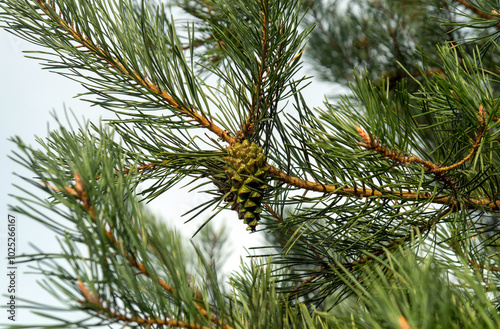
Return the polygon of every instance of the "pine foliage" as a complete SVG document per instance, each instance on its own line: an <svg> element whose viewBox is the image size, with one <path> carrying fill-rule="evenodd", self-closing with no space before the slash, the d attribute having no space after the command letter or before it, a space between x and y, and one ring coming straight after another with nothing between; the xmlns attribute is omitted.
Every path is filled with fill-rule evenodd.
<svg viewBox="0 0 500 329"><path fill-rule="evenodd" d="M148 328L499 328L500 322L498 231L500 154L498 121L500 8L499 1L447 0L392 1L178 0L167 3L183 10L190 19L186 25L175 21L163 2L124 0L0 0L0 22L8 31L46 49L33 56L48 69L80 82L89 91L80 97L115 114L106 124L81 123L76 129L62 124L33 148L14 136L18 151L11 157L32 172L31 189L20 185L14 210L43 224L56 232L61 246L59 254L24 255L20 260L34 264L45 277L44 286L70 310L84 312L80 319L33 301L30 306L44 309L39 314L57 322L47 328L139 327ZM204 192L211 197L188 212L187 219L202 218L198 243L190 244L149 212L143 203L187 184L191 190ZM242 219L250 232L266 237L267 245L256 250L262 256L242 263L242 267L227 278L220 275L227 233L202 227L222 214L235 218L234 230L244 229L235 223ZM314 61L321 77L349 86L351 93L325 102L322 108L311 109L303 96L308 78L297 78L304 54Z"/></svg>

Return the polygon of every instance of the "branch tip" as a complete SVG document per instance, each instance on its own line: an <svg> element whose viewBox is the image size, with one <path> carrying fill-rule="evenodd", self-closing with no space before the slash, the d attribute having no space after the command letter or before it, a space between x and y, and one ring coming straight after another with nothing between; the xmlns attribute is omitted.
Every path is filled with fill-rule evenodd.
<svg viewBox="0 0 500 329"><path fill-rule="evenodd" d="M85 286L81 280L77 280L77 284L82 294L85 298L86 301L92 304L97 305L101 305L101 304L98 297L94 294Z"/></svg>
<svg viewBox="0 0 500 329"><path fill-rule="evenodd" d="M83 196L85 193L84 183L83 180L77 172L74 174L75 184L75 189L77 193L81 196Z"/></svg>
<svg viewBox="0 0 500 329"><path fill-rule="evenodd" d="M362 127L356 126L356 130L363 141L365 143L358 143L363 146L370 147L372 143L371 144L371 140L370 136L361 128Z"/></svg>
<svg viewBox="0 0 500 329"><path fill-rule="evenodd" d="M479 120L481 124L481 125L485 125L486 121L486 113L482 104L479 107Z"/></svg>
<svg viewBox="0 0 500 329"><path fill-rule="evenodd" d="M408 322L404 316L402 315L400 315L398 319L398 324L399 322L400 329L411 329L411 328Z"/></svg>

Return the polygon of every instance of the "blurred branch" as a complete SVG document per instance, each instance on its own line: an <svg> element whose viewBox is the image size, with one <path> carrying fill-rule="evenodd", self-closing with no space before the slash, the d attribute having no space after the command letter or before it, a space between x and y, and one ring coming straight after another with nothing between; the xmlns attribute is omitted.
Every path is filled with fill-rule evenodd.
<svg viewBox="0 0 500 329"><path fill-rule="evenodd" d="M334 50L342 56L342 57L346 64L347 62L349 67L355 67L354 63L351 58L347 57L345 53L340 47L337 42L333 39L332 35L327 30L318 14L316 7L314 5L310 7L315 19L316 25L324 36L327 38L329 44L332 48ZM352 80L352 73L346 74L347 76L349 76L348 80Z"/></svg>
<svg viewBox="0 0 500 329"><path fill-rule="evenodd" d="M485 13L469 3L468 1L464 0L453 0L459 3L476 14L480 17L487 20L495 20L495 17ZM499 30L500 28L500 23L498 23L494 25L496 26ZM494 15L499 16L500 16L497 12L493 12Z"/></svg>

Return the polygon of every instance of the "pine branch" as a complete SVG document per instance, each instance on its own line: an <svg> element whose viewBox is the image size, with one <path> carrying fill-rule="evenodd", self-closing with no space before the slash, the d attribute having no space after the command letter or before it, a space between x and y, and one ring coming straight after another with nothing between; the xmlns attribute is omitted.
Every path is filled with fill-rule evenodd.
<svg viewBox="0 0 500 329"><path fill-rule="evenodd" d="M470 4L468 1L464 0L453 0L456 2L464 6L473 12L481 18L485 19L486 20L495 20L496 18L486 13L485 13L476 7ZM500 23L496 23L495 26L498 29L500 29ZM500 16L496 11L491 12L496 16Z"/></svg>
<svg viewBox="0 0 500 329"><path fill-rule="evenodd" d="M136 323L139 325L144 325L148 328L153 325L166 326L170 327L194 329L210 329L207 327L181 321L170 319L159 319L161 318L148 319L140 317L127 316L122 313L112 310L104 305L107 302L102 302L99 297L91 293L89 289L84 285L82 281L77 280L77 284L85 300L79 301L82 305L93 309L95 308L99 309L98 314L105 314L109 317L121 322L125 322L125 325L129 325Z"/></svg>
<svg viewBox="0 0 500 329"><path fill-rule="evenodd" d="M220 139L232 145L236 142L235 138L228 132L222 129L215 124L212 119L208 119L200 113L193 107L188 107L175 101L171 95L144 76L134 70L129 69L109 54L102 50L99 44L91 42L88 38L84 36L77 30L59 14L57 14L54 6L43 0L36 0L42 10L51 20L57 24L57 27L63 30L82 46L86 48L93 54L99 58L99 60L107 62L109 66L117 69L119 73L126 76L132 81L134 81L151 92L159 96L183 115L190 117L193 121L197 122L200 126L209 130L216 134Z"/></svg>
<svg viewBox="0 0 500 329"><path fill-rule="evenodd" d="M90 203L84 184L78 173L75 173L75 183L74 188L68 187L64 189L74 197L82 202L85 209L92 217L95 221L96 215L94 208ZM126 250L123 250L124 257L128 260L129 264L139 270L139 272L153 280L156 280L165 291L172 295L177 295L176 290L169 284L159 277L152 276L147 269L145 265L137 261L135 255L131 254ZM225 324L220 320L214 316L209 314L205 308L197 302L195 305L202 315L210 319L211 322L224 328L225 329L233 329L229 325ZM115 249L120 250L122 249L120 242L115 239L111 228L103 227L103 230L108 238L110 243ZM60 191L60 189L56 188L45 182L42 183L56 191ZM193 292L194 297L198 295L195 290ZM95 300L95 298L89 298L86 300ZM136 319L135 323L141 319Z"/></svg>
<svg viewBox="0 0 500 329"><path fill-rule="evenodd" d="M336 58L321 63L345 80L352 78L352 95L315 112L303 100L296 76L309 28L301 29L302 2L259 0L187 0L183 1L211 37L195 38L199 31L188 30L189 46L181 43L174 24L166 18L163 7L146 3L94 0L90 2L1 0L6 26L14 33L53 50L46 65L68 77L76 76L97 99L92 103L132 117L111 122L127 146L123 147L99 129L100 137L69 133L64 129L39 142L46 148L38 152L18 141L25 154L17 160L36 175L35 186L52 193L48 199L28 191L29 198L17 197L29 210L20 210L63 236L62 253L55 255L68 262L71 269L40 270L50 278L55 289L99 321L120 322L126 326L195 328L272 327L350 327L391 326L403 329L422 327L412 307L444 305L444 313L432 312L423 320L436 320L443 314L461 321L476 314L497 319L499 301L497 295L474 297L465 287L485 292L499 285L497 246L485 244L498 231L498 223L491 224L488 234L477 229L485 212L500 210L498 175L498 91L498 72L482 66L482 55L447 47L428 49L428 45L452 40L446 31L427 21L436 11L441 1L350 1L345 16L328 7L313 7L313 15L337 18L317 23L326 47ZM175 235L143 214L134 193L139 183L155 181L144 193L152 198L170 189L187 176L198 184L193 190L211 184L207 194L216 196L191 210L198 215L213 207L208 221L227 208L258 220L262 210L274 266L253 268L232 281L233 297L223 294L216 273L215 238L203 241L209 258L196 248L198 258L186 257ZM404 256L421 257L419 246L447 250L452 246L445 273L452 274L459 259L465 270L478 273L471 281L460 281L462 292L435 289L445 276L435 267L407 261ZM457 0L457 7L475 12L460 26L497 27L497 11L487 15L479 1L476 8L461 8L466 0ZM344 317L331 311L329 303L341 302L351 288L369 312L361 318L350 308ZM197 65L221 78L214 88L193 72ZM76 225L69 228L35 209L37 203ZM416 295L421 272L426 274L426 295ZM349 64L367 68L368 73L349 75ZM204 283L188 274L190 265L197 268ZM396 78L379 78L383 72L393 73L401 83L391 84ZM204 65L197 62L193 49L200 50ZM45 257L44 253L26 257L30 262ZM292 110L281 101L294 97ZM435 297L444 291L445 301L424 298ZM230 154L245 143L253 143L241 149L241 154ZM422 46L418 59L411 50ZM157 116L148 111L171 111ZM89 249L80 253L81 244ZM210 149L199 148L198 141Z"/></svg>
<svg viewBox="0 0 500 329"><path fill-rule="evenodd" d="M475 155L481 144L486 128L486 115L483 106L480 104L479 111L479 121L481 125L477 134L476 140L473 144L473 147L469 154L464 158L456 163L445 167L442 167L429 161L426 161L414 156L406 156L396 151L387 149L383 144L382 146L377 138L369 135L360 127L355 127L363 142L358 143L358 144L368 149L373 150L394 161L397 163L407 165L411 163L416 163L421 165L429 172L435 175L437 179L442 181L447 186L456 189L457 187L454 182L444 175L444 171L449 171L462 165Z"/></svg>
<svg viewBox="0 0 500 329"><path fill-rule="evenodd" d="M457 201L452 197L441 195L433 195L428 192L417 193L411 192L399 192L369 189L364 187L360 188L354 187L345 187L304 180L294 176L289 175L267 164L269 169L269 173L279 180L289 185L308 190L313 191L344 196L351 196L363 198L371 198L376 197L390 200L394 199L407 200L431 200L429 201L436 204L453 205L458 206ZM494 201L484 198L479 199L469 199L467 205L467 209L488 208L493 211L500 210L500 201Z"/></svg>
<svg viewBox="0 0 500 329"><path fill-rule="evenodd" d="M392 191L387 191L379 189L375 190L363 188L359 189L355 187L344 187L319 183L305 180L289 175L268 164L269 173L281 181L293 186L308 190L347 196L352 196L370 198L379 197L383 199L420 200L433 199L429 202L439 204L448 204L458 206L458 202L454 197L441 195L436 195L426 192L421 193L403 192L396 193ZM398 163L404 164L415 163L422 165L427 171L433 174L447 186L456 188L455 183L444 175L444 172L452 170L462 165L472 158L477 152L480 146L486 131L486 114L483 106L480 104L478 117L480 122L480 127L477 133L476 141L473 144L472 149L466 157L454 164L442 167L429 161L426 161L414 156L410 157L405 156L393 150L389 150L375 139L370 136L359 127L356 128L363 142L357 144L373 150ZM468 199L467 206L468 209L489 207L491 211L500 209L500 202L482 198L484 199Z"/></svg>
<svg viewBox="0 0 500 329"><path fill-rule="evenodd" d="M346 263L329 264L322 260L323 265L321 267L322 270L341 269L351 269L362 265L386 253L391 252L392 249L397 248L413 239L413 234L407 234L404 238L394 241L387 245L377 250L372 251L367 255L359 259ZM415 236L424 235L430 230L434 228L440 221L451 213L460 209L450 206L429 222L423 224L418 227L413 227L413 232ZM298 284L292 291L287 294L288 298L299 293L302 287L307 285L314 281L315 279L330 275L327 273L316 273Z"/></svg>
<svg viewBox="0 0 500 329"><path fill-rule="evenodd" d="M429 172L435 175L436 178L444 183L446 187L457 189L456 184L443 174L441 168L437 165L429 161L426 161L414 156L409 157L398 152L394 150L389 150L385 145L381 145L377 138L369 135L360 127L356 127L359 134L363 141L358 144L368 149L373 150L387 158L397 163L406 165L412 163L416 163L421 165Z"/></svg>
<svg viewBox="0 0 500 329"><path fill-rule="evenodd" d="M449 171L458 167L462 165L473 157L477 152L480 146L487 128L486 118L486 114L484 109L482 105L479 106L479 111L478 115L480 124L481 125L477 134L477 138L473 145L473 147L469 154L464 158L458 162L452 165L444 167L439 167L437 166L433 172L440 173L445 171Z"/></svg>
<svg viewBox="0 0 500 329"><path fill-rule="evenodd" d="M261 6L260 11L260 20L262 24L260 28L261 35L260 38L262 44L262 48L259 52L258 67L258 74L253 84L254 93L251 107L243 131L246 132L250 126L250 125L254 123L256 117L260 115L255 113L262 104L263 97L262 93L264 92L263 87L265 84L266 75L269 74L268 69L269 44L270 40L269 31L269 16L268 18L269 11L268 4L265 0L260 1Z"/></svg>
<svg viewBox="0 0 500 329"><path fill-rule="evenodd" d="M489 271L500 272L500 268L488 266L483 265L478 263L471 259L468 260L469 264L478 269L484 269Z"/></svg>
<svg viewBox="0 0 500 329"><path fill-rule="evenodd" d="M337 52L340 54L344 62L348 64L346 65L351 68L355 67L354 63L350 57L346 55L344 51L340 48L339 44L335 41L331 34L326 28L323 23L323 20L319 16L316 6L313 4L311 7L311 11L313 14L315 19L316 25L321 32L328 41L329 45ZM352 75L350 72L346 80L352 80ZM342 72L345 73L347 72Z"/></svg>

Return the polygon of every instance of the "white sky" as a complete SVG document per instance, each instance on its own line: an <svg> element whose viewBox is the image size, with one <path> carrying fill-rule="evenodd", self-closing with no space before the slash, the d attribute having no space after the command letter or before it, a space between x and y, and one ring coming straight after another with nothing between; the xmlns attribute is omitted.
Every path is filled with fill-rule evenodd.
<svg viewBox="0 0 500 329"><path fill-rule="evenodd" d="M9 213L8 205L15 201L7 195L16 192L12 184L21 184L28 186L14 176L12 172L29 175L21 166L6 158L16 146L6 139L17 134L28 144L35 145L34 135L45 136L49 127L54 130L57 126L50 113L55 111L64 122L64 106L73 110L77 116L97 122L100 117L112 117L112 113L94 107L90 108L90 104L72 97L85 90L75 82L42 69L40 64L35 60L23 58L22 50L34 49L34 47L0 29L0 169L0 203L4 220L0 221L0 305L5 305L6 300L4 295L7 291L5 275L6 267L5 261L6 251L6 220ZM199 220L186 224L178 216L189 209L200 200L201 196L194 193L188 194L175 190L167 197L159 198L151 204L153 210L175 225L189 237L203 221ZM45 251L57 251L58 247L52 232L29 218L18 216L17 238L18 254L35 252L30 243ZM249 235L244 226L237 218L236 214L228 213L226 222L231 232L233 248L235 255L231 258L229 268L239 269L239 256L247 254L244 248L255 243L257 234ZM43 291L36 282L42 278L25 272L31 272L27 264L21 264L18 270L17 284L19 289L18 297L38 300L46 302L53 298ZM305 96L311 106L321 106L325 93L330 93L333 88L331 84L315 81L306 89ZM22 309L17 308L19 324L30 323L38 323L39 318ZM7 324L6 311L0 312L0 324ZM171 205L178 205L173 212ZM178 199L171 200L172 196ZM308 72L301 74L312 74Z"/></svg>

